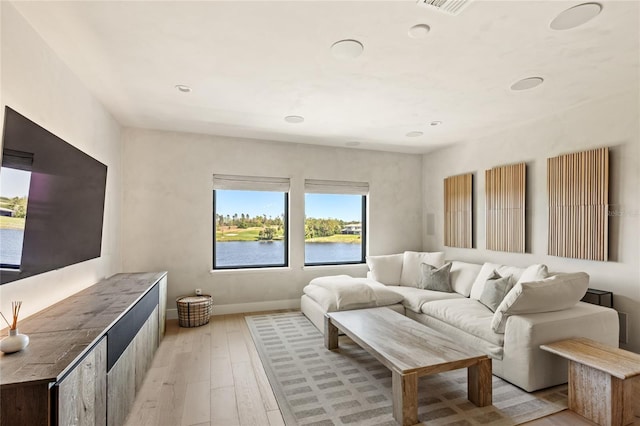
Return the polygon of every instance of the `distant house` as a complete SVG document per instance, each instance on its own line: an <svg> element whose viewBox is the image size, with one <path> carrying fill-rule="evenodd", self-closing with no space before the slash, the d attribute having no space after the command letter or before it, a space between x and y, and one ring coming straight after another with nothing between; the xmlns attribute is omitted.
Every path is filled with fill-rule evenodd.
<svg viewBox="0 0 640 426"><path fill-rule="evenodd" d="M14 210L4 208L0 208L0 216L11 217L13 217L14 212L12 211Z"/></svg>
<svg viewBox="0 0 640 426"><path fill-rule="evenodd" d="M361 226L360 222L355 224L349 224L344 227L341 231L342 234L361 234Z"/></svg>

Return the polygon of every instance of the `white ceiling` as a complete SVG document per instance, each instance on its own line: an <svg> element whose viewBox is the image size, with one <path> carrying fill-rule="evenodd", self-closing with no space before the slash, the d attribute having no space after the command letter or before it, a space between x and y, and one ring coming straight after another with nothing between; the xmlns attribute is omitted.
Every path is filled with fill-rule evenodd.
<svg viewBox="0 0 640 426"><path fill-rule="evenodd" d="M548 25L557 14L581 1L473 1L459 16L452 16L417 5L413 0L388 1L168 1L20 1L12 3L122 125L128 126L337 146L360 141L359 148L421 153L452 143L467 141L619 92L639 89L639 1L604 1L602 13L587 24L567 31L552 31ZM362 56L352 60L337 60L331 56L329 47L340 39L357 39L365 46ZM508 88L517 80L532 76L542 76L546 82L530 91L514 92ZM410 26L427 23L432 29L425 39L414 39L407 36ZM286 115L304 115L305 123L291 124L283 121ZM179 93L175 84L191 85L192 94ZM425 132L421 137L405 137L411 131ZM438 127L428 125L434 119L444 122Z"/></svg>

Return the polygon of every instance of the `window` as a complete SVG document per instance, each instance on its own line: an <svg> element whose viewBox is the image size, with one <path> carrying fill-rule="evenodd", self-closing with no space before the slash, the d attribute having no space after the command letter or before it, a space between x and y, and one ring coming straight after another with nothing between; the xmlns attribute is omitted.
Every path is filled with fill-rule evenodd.
<svg viewBox="0 0 640 426"><path fill-rule="evenodd" d="M29 190L31 178L31 166L33 159L32 155L6 149L3 158L3 165L0 170L0 267L8 269L19 269L22 261L22 256Z"/></svg>
<svg viewBox="0 0 640 426"><path fill-rule="evenodd" d="M272 178L218 175L214 175L214 226L215 232L213 248L213 269L230 269L264 267L280 267L288 265L288 234L287 229L289 180L285 178Z"/></svg>
<svg viewBox="0 0 640 426"><path fill-rule="evenodd" d="M366 248L366 194L368 190L368 183L305 180L305 265L322 265L360 263L365 262Z"/></svg>

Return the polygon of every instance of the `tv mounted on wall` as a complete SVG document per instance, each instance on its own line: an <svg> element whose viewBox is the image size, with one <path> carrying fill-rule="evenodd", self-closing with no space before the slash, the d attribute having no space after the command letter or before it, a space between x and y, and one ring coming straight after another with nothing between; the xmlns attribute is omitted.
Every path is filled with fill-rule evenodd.
<svg viewBox="0 0 640 426"><path fill-rule="evenodd" d="M6 106L3 136L2 165L0 172L0 285L95 258L100 257L102 236L107 170L107 166L76 148L10 108Z"/></svg>

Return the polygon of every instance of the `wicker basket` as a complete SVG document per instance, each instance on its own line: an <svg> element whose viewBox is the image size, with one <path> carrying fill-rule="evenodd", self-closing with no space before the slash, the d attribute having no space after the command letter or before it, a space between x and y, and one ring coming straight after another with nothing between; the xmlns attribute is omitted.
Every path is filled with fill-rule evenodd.
<svg viewBox="0 0 640 426"><path fill-rule="evenodd" d="M212 313L212 297L209 295L202 295L200 296L183 296L176 299L178 313L179 325L182 327L195 327L204 325L209 323L210 317Z"/></svg>

